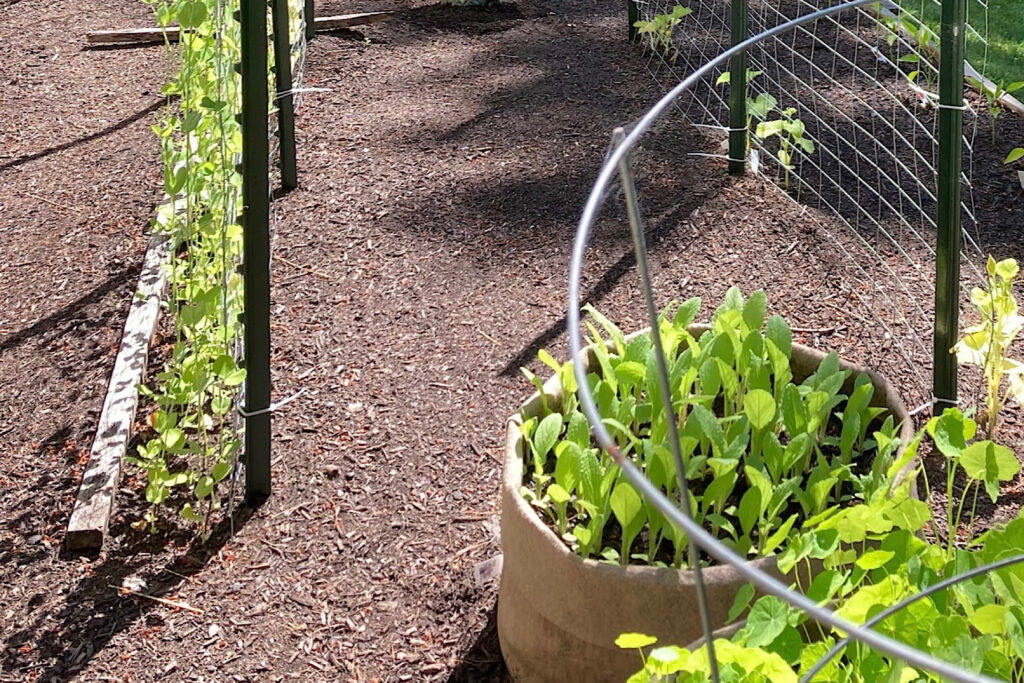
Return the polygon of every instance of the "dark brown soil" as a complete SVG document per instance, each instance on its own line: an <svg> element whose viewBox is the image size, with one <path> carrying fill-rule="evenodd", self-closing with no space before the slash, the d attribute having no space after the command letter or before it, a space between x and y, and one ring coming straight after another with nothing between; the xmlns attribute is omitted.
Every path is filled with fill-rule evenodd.
<svg viewBox="0 0 1024 683"><path fill-rule="evenodd" d="M0 155L0 406L0 478L0 681L184 680L501 681L504 675L494 629L496 584L477 585L472 568L500 553L496 530L503 421L531 390L517 372L544 346L565 355L566 266L575 222L614 127L636 119L661 95L626 36L621 4L604 0L526 0L498 8L412 7L389 23L316 37L307 62L307 85L331 91L308 94L298 122L300 188L278 201L273 273L275 398L308 392L275 415L275 495L251 516L222 522L206 545L173 527L154 535L130 527L143 508L127 471L118 516L104 554L87 558L61 556L59 549L143 249L143 231L160 186L156 145L148 129L164 69L162 49L82 50L83 30L150 24L146 7L127 0L77 2L5 4L0 11ZM719 163L687 155L708 148L696 131L676 117L659 126L636 159L660 303L697 294L715 303L730 285L767 288L771 302L799 331L798 340L883 369L917 402L925 392L887 338L864 319L857 274L819 234L830 218L794 204L759 178L728 179ZM628 330L642 326L643 315L621 199L613 196L596 230L585 276L585 297ZM395 8L376 0L356 7L325 1L319 14ZM1011 178L1000 170L982 178L1001 199ZM146 595L172 600L170 605L117 590L127 577Z"/></svg>

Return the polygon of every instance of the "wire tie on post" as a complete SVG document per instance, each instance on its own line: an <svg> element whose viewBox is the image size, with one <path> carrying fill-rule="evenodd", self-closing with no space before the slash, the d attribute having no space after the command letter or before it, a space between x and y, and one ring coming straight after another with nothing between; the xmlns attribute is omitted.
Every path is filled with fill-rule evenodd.
<svg viewBox="0 0 1024 683"><path fill-rule="evenodd" d="M306 392L307 388L304 387L296 393L286 398L272 404L266 408L256 410L251 412L244 409L240 406L236 407L236 411L243 417L248 418L264 414L271 413L298 398Z"/></svg>
<svg viewBox="0 0 1024 683"><path fill-rule="evenodd" d="M958 397L955 401L952 402L947 399L941 399L933 395L930 400L920 405L908 412L908 417L913 417L940 402L947 403L951 403L954 405L959 407L962 403L962 397Z"/></svg>

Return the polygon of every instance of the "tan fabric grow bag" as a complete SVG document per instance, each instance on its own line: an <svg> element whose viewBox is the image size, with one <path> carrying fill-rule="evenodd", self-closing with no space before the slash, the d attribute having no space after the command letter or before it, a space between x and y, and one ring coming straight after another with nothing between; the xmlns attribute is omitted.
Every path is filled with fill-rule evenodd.
<svg viewBox="0 0 1024 683"><path fill-rule="evenodd" d="M621 632L637 631L657 636L662 644L686 644L703 637L692 572L646 566L617 566L574 555L520 495L523 473L523 445L520 431L521 419L517 414L508 420L502 495L501 535L504 555L498 609L498 629L502 652L512 677L520 683L624 681L642 665L636 652L619 650L613 642ZM745 582L731 566L712 566L703 570L714 627L723 627L736 593ZM901 437L905 444L913 437L913 428L904 405L880 376L869 372L876 387L874 404L887 407L903 425ZM813 372L825 354L794 343L791 364L797 383ZM556 376L543 387L552 407L559 404L562 392ZM751 560L761 569L780 577L774 557ZM527 416L539 413L542 402L536 392L522 407ZM843 362L841 367L862 373L865 369Z"/></svg>

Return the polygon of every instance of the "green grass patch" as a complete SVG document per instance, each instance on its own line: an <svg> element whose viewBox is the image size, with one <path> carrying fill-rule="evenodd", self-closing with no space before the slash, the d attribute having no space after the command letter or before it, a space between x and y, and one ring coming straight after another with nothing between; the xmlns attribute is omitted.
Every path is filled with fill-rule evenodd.
<svg viewBox="0 0 1024 683"><path fill-rule="evenodd" d="M1006 84L1024 79L1024 0L988 0L988 9L978 0L968 0L968 21L977 33L967 31L967 59L977 69L994 82ZM898 0L901 7L919 17L923 17L928 26L938 34L940 26L940 7L935 0ZM987 38L987 44L977 34Z"/></svg>

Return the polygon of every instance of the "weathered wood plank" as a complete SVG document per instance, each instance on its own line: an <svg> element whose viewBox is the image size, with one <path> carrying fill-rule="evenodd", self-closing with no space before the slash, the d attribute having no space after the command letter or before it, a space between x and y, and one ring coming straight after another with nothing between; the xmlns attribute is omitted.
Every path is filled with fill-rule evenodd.
<svg viewBox="0 0 1024 683"><path fill-rule="evenodd" d="M86 43L97 45L106 44L148 44L164 42L164 31L159 28L138 28L134 29L104 30L86 33ZM318 17L314 19L314 28L318 31L327 31L356 26L377 23L389 20L394 16L389 12L370 12L353 14ZM177 26L166 28L167 39L173 42L179 39L180 30Z"/></svg>
<svg viewBox="0 0 1024 683"><path fill-rule="evenodd" d="M315 30L320 31L326 31L362 25L372 24L387 21L393 18L393 14L389 12L371 12L365 13L319 17L315 18L314 23Z"/></svg>
<svg viewBox="0 0 1024 683"><path fill-rule="evenodd" d="M155 235L150 238L136 294L132 301L93 444L76 503L68 524L66 543L68 550L96 549L102 545L108 529L123 458L126 453L138 404L138 385L144 379L148 354L159 315L159 305L167 283L163 265L169 258L169 240L167 235Z"/></svg>

